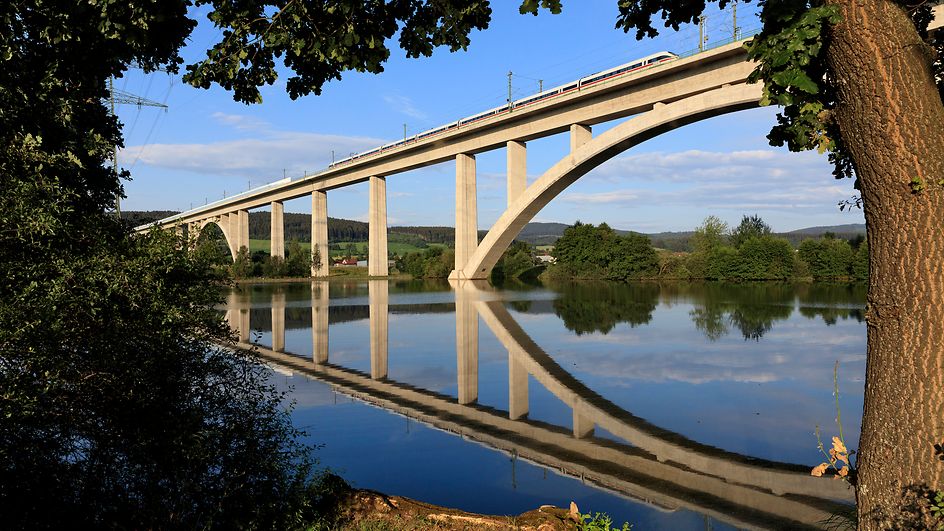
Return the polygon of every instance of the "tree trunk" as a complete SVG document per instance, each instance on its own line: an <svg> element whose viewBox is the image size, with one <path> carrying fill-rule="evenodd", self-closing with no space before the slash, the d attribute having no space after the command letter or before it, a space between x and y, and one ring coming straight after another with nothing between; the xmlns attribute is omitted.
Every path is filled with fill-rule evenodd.
<svg viewBox="0 0 944 531"><path fill-rule="evenodd" d="M929 523L927 492L944 489L944 464L935 454L934 444L944 442L944 108L930 70L930 50L921 40L906 12L897 3L881 0L827 0L841 8L842 22L833 27L826 60L834 77L838 100L836 115L843 141L853 158L860 183L868 232L870 274L867 315L868 351L857 496L860 529L923 528Z"/></svg>

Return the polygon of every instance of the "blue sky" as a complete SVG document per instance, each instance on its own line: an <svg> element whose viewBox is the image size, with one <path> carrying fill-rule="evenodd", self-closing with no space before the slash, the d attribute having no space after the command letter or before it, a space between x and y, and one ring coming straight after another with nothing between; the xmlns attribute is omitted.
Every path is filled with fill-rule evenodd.
<svg viewBox="0 0 944 531"><path fill-rule="evenodd" d="M135 71L116 81L117 88L169 105L166 112L153 107L119 106L128 146L119 155L119 164L132 170L124 210L185 210L286 176L297 177L326 167L334 151L336 159L403 137L404 123L409 135L503 104L507 95L507 72L512 70L515 99L537 91L539 78L547 88L662 50L683 52L697 47L698 27L666 32L655 39L639 41L614 29L617 0L565 1L562 15L519 16L516 1L494 0L491 28L473 34L469 51L453 53L441 48L430 58L408 59L395 47L382 75L350 73L324 87L323 94L293 101L284 94L284 76L274 85L263 89L264 103L252 106L236 103L223 89L197 90L164 73L145 75ZM616 228L649 232L692 229L710 214L736 225L743 214L759 214L778 232L809 226L864 222L861 211L840 212L836 203L853 195L852 182L833 180L825 156L770 147L765 137L774 119L775 109L758 108L690 125L636 146L580 179L538 214L535 221L608 223ZM454 225L454 163L446 163L388 177L388 221L390 225ZM505 151L498 150L477 156L479 226L486 229L499 217L505 206ZM331 217L366 220L368 199L366 183L328 192L328 206ZM564 134L528 143L529 183L566 154L570 140ZM200 24L183 53L188 60L198 59L220 33L208 24ZM719 40L731 36L731 13L708 10L709 40ZM745 29L758 26L747 4L738 9L739 25ZM310 200L303 198L286 202L286 212L310 212ZM596 125L595 134L608 126Z"/></svg>

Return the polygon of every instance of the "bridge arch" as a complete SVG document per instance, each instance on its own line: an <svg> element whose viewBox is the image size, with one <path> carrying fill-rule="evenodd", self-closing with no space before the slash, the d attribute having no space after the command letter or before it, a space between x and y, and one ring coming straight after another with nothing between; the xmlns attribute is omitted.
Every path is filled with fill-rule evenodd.
<svg viewBox="0 0 944 531"><path fill-rule="evenodd" d="M482 279L487 277L504 252L528 222L545 206L579 178L604 162L640 143L685 125L720 115L756 107L761 97L762 86L758 84L737 84L724 86L667 104L657 103L653 109L612 128L573 151L548 170L525 190L494 224L457 276L461 279Z"/></svg>
<svg viewBox="0 0 944 531"><path fill-rule="evenodd" d="M223 235L232 258L235 262L238 251L234 244L234 238L231 232L231 228L226 215L219 217L207 218L193 224L196 229L193 239L194 244L207 226L212 224L217 226Z"/></svg>

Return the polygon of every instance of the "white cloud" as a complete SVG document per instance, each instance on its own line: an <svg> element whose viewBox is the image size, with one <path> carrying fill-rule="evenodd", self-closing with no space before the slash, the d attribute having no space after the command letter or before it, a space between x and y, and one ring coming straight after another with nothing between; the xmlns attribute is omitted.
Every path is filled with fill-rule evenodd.
<svg viewBox="0 0 944 531"><path fill-rule="evenodd" d="M791 153L770 149L726 152L690 151L640 153L616 158L604 164L579 182L573 191L565 191L560 198L562 202L592 208L599 205L678 208L697 210L752 212L791 211L798 209L824 214L837 211L836 204L854 194L850 182L837 182L831 175L826 161L814 153Z"/></svg>
<svg viewBox="0 0 944 531"><path fill-rule="evenodd" d="M221 124L229 126L242 131L269 131L272 125L267 122L247 115L235 114L230 114L219 112L215 112L209 116Z"/></svg>
<svg viewBox="0 0 944 531"><path fill-rule="evenodd" d="M676 152L662 152L636 153L615 158L603 164L592 173L596 176L608 179L680 183L694 183L706 181L741 182L768 180L792 182L798 177L805 181L828 183L831 176L824 157L811 152L793 153L771 149L724 152L714 152L695 150Z"/></svg>
<svg viewBox="0 0 944 531"><path fill-rule="evenodd" d="M424 112L416 107L412 99L408 97L399 95L385 95L383 98L390 108L395 111L406 116L420 120L428 120L428 115Z"/></svg>
<svg viewBox="0 0 944 531"><path fill-rule="evenodd" d="M608 192L594 193L570 193L562 199L565 201L583 204L598 204L629 203L634 202L639 199L639 193L629 190L617 190Z"/></svg>
<svg viewBox="0 0 944 531"><path fill-rule="evenodd" d="M273 180L281 178L283 169L291 176L297 176L326 167L330 163L332 150L336 159L346 157L349 153L363 151L383 144L386 140L367 137L356 137L299 132L262 130L267 127L259 122L252 122L233 115L223 115L215 118L238 128L244 127L248 128L259 127L260 134L253 138L204 143L178 144L151 144L144 146L130 146L121 151L124 157L138 158L138 163L160 168L188 171L201 174L234 176L256 180Z"/></svg>

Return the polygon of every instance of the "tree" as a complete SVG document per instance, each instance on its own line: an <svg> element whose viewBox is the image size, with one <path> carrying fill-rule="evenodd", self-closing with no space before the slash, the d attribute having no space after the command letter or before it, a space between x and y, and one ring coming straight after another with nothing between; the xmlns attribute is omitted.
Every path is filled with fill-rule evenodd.
<svg viewBox="0 0 944 531"><path fill-rule="evenodd" d="M557 262L549 270L551 276L566 277L607 279L624 281L636 278L653 277L659 272L659 261L657 253L652 247L648 237L634 233L620 235L604 223L597 226L590 224L583 224L578 221L575 225L566 229L555 245L553 252Z"/></svg>
<svg viewBox="0 0 944 531"><path fill-rule="evenodd" d="M231 273L234 278L239 279L244 279L253 276L254 269L252 256L251 258L248 248L243 245L237 252L236 256L231 266Z"/></svg>
<svg viewBox="0 0 944 531"><path fill-rule="evenodd" d="M689 257L687 267L693 278L717 278L718 271L709 272L711 255L718 257L719 253L718 249L725 245L729 230L727 224L715 216L708 216L689 238L693 251Z"/></svg>
<svg viewBox="0 0 944 531"><path fill-rule="evenodd" d="M795 255L793 248L787 240L767 235L758 237L752 237L745 241L738 250L741 267L741 279L754 280L787 280L794 276Z"/></svg>
<svg viewBox="0 0 944 531"><path fill-rule="evenodd" d="M759 64L753 79L765 81L764 102L783 106L769 139L794 150L815 148L828 153L838 177L855 175L869 232L868 361L858 495L859 524L866 530L897 525L912 497L903 491L906 485L944 489L944 470L932 460L930 450L944 434L944 388L932 379L944 372L944 271L938 266L944 257L944 145L941 60L935 60L925 31L930 7L924 2L914 9L890 0L825 0L816 2L769 0L762 3L763 30L752 42L749 53ZM0 60L0 109L3 185L0 196L16 198L0 204L4 222L11 220L48 236L54 230L79 228L89 212L102 211L120 189L117 176L104 162L121 140L117 125L100 102L106 96L105 81L135 62L149 69L182 64L178 51L196 23L187 16L188 0L154 3L95 2L62 12L58 4L30 0L0 5ZM471 30L487 28L491 12L488 0L391 0L387 2L313 2L196 0L222 32L203 61L188 66L187 81L203 88L217 82L242 102L260 102L258 87L277 80L276 58L293 72L285 86L292 97L314 92L346 70L379 72L390 53L385 42L399 31L399 44L410 56L429 55L435 46L465 49ZM668 28L695 21L707 3L660 0L619 0L617 28L636 31L637 38L658 34L651 21L659 13ZM521 13L560 12L561 0L523 0ZM15 293L37 279L18 274L6 285ZM941 58L944 38L932 42Z"/></svg>
<svg viewBox="0 0 944 531"><path fill-rule="evenodd" d="M846 279L851 278L854 254L851 247L846 240L823 237L819 239L804 239L799 246L798 255L808 264L810 273L815 279Z"/></svg>
<svg viewBox="0 0 944 531"><path fill-rule="evenodd" d="M731 232L731 241L734 246L739 249L748 240L753 237L761 237L771 234L771 228L763 221L761 217L755 214L751 216L744 215L739 225Z"/></svg>
<svg viewBox="0 0 944 531"><path fill-rule="evenodd" d="M709 253L714 249L726 243L729 230L728 225L723 221L715 216L708 216L703 222L695 231L691 238L691 244L695 253Z"/></svg>
<svg viewBox="0 0 944 531"><path fill-rule="evenodd" d="M650 278L656 276L659 269L659 258L648 237L637 233L633 233L618 237L615 245L610 248L611 252L607 266L607 275L609 279L626 281L641 278Z"/></svg>
<svg viewBox="0 0 944 531"><path fill-rule="evenodd" d="M288 244L287 255L284 261L284 275L290 277L308 277L311 275L312 261L312 254L321 259L318 255L317 246L314 253L309 253L305 251L297 240L291 240Z"/></svg>
<svg viewBox="0 0 944 531"><path fill-rule="evenodd" d="M121 141L119 125L106 107L108 79L137 64L148 70L163 65L174 71L180 62L178 51L195 23L187 17L186 0L153 3L87 2L58 3L30 0L0 3L0 217L0 363L0 509L5 529L95 528L160 529L173 528L293 528L311 520L308 449L299 445L280 395L266 380L269 374L253 353L233 349L233 337L213 306L222 301L217 248L200 246L187 253L188 243L163 232L135 237L109 210L122 189L109 160Z"/></svg>
<svg viewBox="0 0 944 531"><path fill-rule="evenodd" d="M764 103L783 106L768 138L775 145L786 145L792 150L816 149L828 153L837 177L856 176L855 187L862 195L852 201L863 206L869 235L868 356L857 493L858 524L863 530L928 525L913 515L927 514L927 492L944 489L944 467L934 460L932 448L944 437L944 387L935 382L944 369L944 270L938 266L944 257L944 139L943 75L944 39L930 40L926 31L931 7L926 2L915 6L887 0L826 0L809 2L766 1L761 4L762 32L750 42L749 55L760 63L751 78L764 82ZM619 2L618 28L635 29L637 38L658 34L651 21L660 13L667 28L694 21L705 8L705 3L630 0ZM537 11L537 1L531 1L530 10Z"/></svg>

